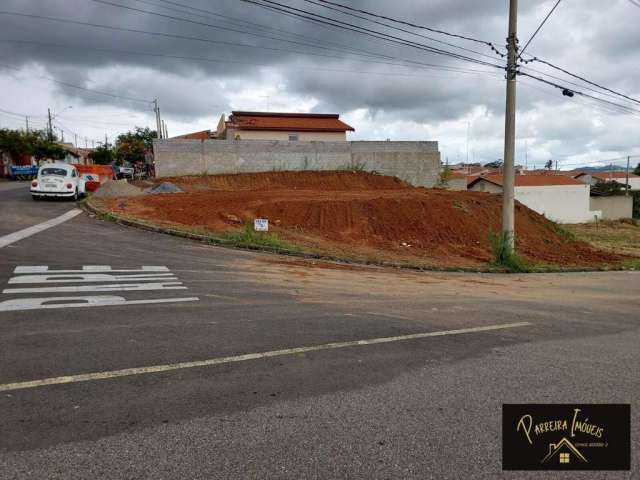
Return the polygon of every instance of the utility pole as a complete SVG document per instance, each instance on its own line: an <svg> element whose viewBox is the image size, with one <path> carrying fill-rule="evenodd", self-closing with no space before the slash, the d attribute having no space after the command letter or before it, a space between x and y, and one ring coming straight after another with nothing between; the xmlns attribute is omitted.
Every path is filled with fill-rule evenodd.
<svg viewBox="0 0 640 480"><path fill-rule="evenodd" d="M88 141L87 137L84 137L85 147L86 148L88 148Z"/></svg>
<svg viewBox="0 0 640 480"><path fill-rule="evenodd" d="M166 124L163 119L162 121L161 119L161 126L162 134L162 138L167 138L167 135Z"/></svg>
<svg viewBox="0 0 640 480"><path fill-rule="evenodd" d="M629 196L629 178L630 160L630 156L627 156L626 174L625 189L625 196Z"/></svg>
<svg viewBox="0 0 640 480"><path fill-rule="evenodd" d="M162 139L163 137L162 127L161 123L160 110L158 104L158 100L154 98L153 104L154 102L154 110L156 118L156 122L157 136L158 139Z"/></svg>
<svg viewBox="0 0 640 480"><path fill-rule="evenodd" d="M29 117L27 116L25 116L26 124L26 133L29 133Z"/></svg>
<svg viewBox="0 0 640 480"><path fill-rule="evenodd" d="M48 128L49 140L51 140L53 139L52 120L50 109L49 107L48 109Z"/></svg>
<svg viewBox="0 0 640 480"><path fill-rule="evenodd" d="M61 129L61 142L64 143L64 130Z"/></svg>
<svg viewBox="0 0 640 480"><path fill-rule="evenodd" d="M77 134L74 133L74 137L75 141L74 144L77 149L78 147L78 139Z"/></svg>
<svg viewBox="0 0 640 480"><path fill-rule="evenodd" d="M504 153L502 229L508 247L513 251L514 245L514 184L515 180L514 171L515 136L516 96L517 48L517 14L518 0L510 0L509 20L507 46L506 91L505 128Z"/></svg>
<svg viewBox="0 0 640 480"><path fill-rule="evenodd" d="M108 142L108 137L106 133L105 135L105 148L107 148Z"/></svg>

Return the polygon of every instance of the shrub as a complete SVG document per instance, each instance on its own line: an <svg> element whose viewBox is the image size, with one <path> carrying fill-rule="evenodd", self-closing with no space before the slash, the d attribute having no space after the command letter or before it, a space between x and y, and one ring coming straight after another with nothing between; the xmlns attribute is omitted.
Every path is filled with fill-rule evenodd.
<svg viewBox="0 0 640 480"><path fill-rule="evenodd" d="M510 236L507 232L494 232L490 228L488 235L491 247L495 265L503 268L512 273L523 273L529 271L523 259L515 253L514 249L511 247Z"/></svg>

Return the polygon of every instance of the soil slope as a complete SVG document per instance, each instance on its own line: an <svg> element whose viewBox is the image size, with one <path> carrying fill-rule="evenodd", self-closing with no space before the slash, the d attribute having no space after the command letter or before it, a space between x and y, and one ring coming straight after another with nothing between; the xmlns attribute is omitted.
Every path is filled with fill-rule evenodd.
<svg viewBox="0 0 640 480"><path fill-rule="evenodd" d="M167 180L181 187L186 193L162 194L123 199L101 199L102 206L117 214L151 220L160 224L218 233L241 229L238 220L251 221L255 218L269 218L271 231L277 232L280 237L308 250L351 258L435 266L476 266L492 260L488 231L499 231L502 196L479 192L455 192L413 187L395 178L360 172L269 172L267 173L157 179L158 183ZM517 251L532 262L572 266L589 266L620 261L623 257L596 249L586 243L574 240L558 229L556 225L521 204L516 204Z"/></svg>

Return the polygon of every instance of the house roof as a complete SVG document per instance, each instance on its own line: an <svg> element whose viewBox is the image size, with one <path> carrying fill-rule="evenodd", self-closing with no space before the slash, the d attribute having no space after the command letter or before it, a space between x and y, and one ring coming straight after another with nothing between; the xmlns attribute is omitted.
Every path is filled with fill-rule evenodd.
<svg viewBox="0 0 640 480"><path fill-rule="evenodd" d="M340 120L338 114L284 113L233 111L227 123L227 127L242 130L294 131L333 132L338 132L355 131L355 129Z"/></svg>
<svg viewBox="0 0 640 480"><path fill-rule="evenodd" d="M614 178L612 179L626 178L626 172L622 171L617 171L613 172L582 172L576 176L590 175L595 178L604 180ZM638 178L638 176L632 173L629 173L629 178Z"/></svg>
<svg viewBox="0 0 640 480"><path fill-rule="evenodd" d="M170 138L177 139L184 139L205 140L211 138L211 130L204 130L202 131L198 131L172 137Z"/></svg>
<svg viewBox="0 0 640 480"><path fill-rule="evenodd" d="M545 186L572 185L584 185L583 183L570 177L562 175L535 175L523 174L521 175L515 175L515 186L522 187ZM470 187L482 180L485 180L496 185L501 186L503 185L503 176L499 174L492 174L488 175L477 177L470 181L468 185Z"/></svg>

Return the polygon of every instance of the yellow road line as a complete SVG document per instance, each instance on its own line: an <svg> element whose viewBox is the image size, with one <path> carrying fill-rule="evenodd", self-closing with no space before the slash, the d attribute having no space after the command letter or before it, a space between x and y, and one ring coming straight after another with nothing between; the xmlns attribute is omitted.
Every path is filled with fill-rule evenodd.
<svg viewBox="0 0 640 480"><path fill-rule="evenodd" d="M440 336L464 334L506 329L532 325L528 322L513 323L440 331L370 339L340 342L255 353L223 357L205 360L125 369L48 378L44 379L23 382L0 384L0 392L5 391L19 390L53 385L102 380L130 376L165 372L184 369L210 366L296 354L326 350L331 350L351 347L381 344Z"/></svg>

